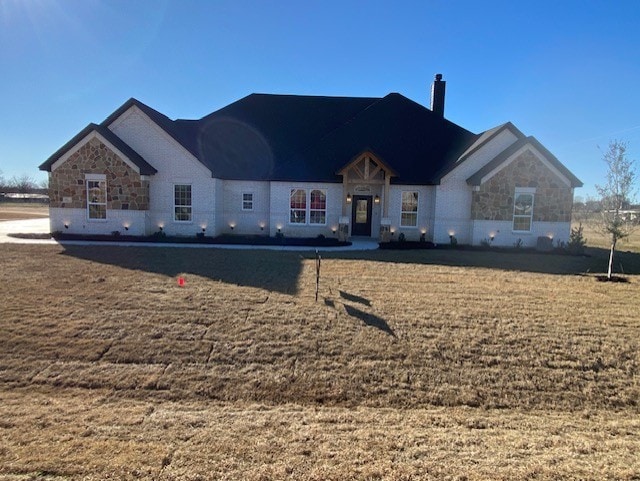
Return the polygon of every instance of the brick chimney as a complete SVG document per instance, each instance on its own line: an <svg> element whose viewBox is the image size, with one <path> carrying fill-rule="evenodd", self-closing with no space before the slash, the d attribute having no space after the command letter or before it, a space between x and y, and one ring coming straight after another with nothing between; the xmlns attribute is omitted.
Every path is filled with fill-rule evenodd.
<svg viewBox="0 0 640 481"><path fill-rule="evenodd" d="M431 110L439 116L444 118L444 111L445 93L446 81L442 81L442 74L436 74L435 79L432 85L431 90Z"/></svg>

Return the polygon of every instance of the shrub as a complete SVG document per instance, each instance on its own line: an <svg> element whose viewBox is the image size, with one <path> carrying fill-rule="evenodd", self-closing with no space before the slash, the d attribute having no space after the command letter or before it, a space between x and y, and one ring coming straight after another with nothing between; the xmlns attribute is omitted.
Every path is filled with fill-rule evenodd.
<svg viewBox="0 0 640 481"><path fill-rule="evenodd" d="M584 237L583 232L583 227L581 222L578 226L571 229L568 243L567 244L567 248L568 252L574 255L583 255L587 241Z"/></svg>
<svg viewBox="0 0 640 481"><path fill-rule="evenodd" d="M404 233L400 233L398 239L399 242L404 242L406 241L406 237Z"/></svg>

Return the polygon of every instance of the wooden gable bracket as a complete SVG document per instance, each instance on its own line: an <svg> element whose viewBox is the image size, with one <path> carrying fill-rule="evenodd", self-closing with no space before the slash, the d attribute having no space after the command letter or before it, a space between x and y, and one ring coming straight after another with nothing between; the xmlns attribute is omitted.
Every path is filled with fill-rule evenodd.
<svg viewBox="0 0 640 481"><path fill-rule="evenodd" d="M369 151L365 151L358 155L336 173L342 175L345 180L347 179L349 172L353 173L359 182L366 183L383 183L382 179L375 179L381 171L384 173L383 180L396 175L394 171L390 168L373 153Z"/></svg>

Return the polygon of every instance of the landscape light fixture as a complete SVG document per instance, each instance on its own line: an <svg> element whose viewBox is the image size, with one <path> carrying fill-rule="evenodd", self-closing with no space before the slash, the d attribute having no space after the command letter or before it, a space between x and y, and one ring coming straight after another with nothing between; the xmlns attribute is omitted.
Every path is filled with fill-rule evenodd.
<svg viewBox="0 0 640 481"><path fill-rule="evenodd" d="M379 195L376 194L374 198L374 202L375 204L379 204L380 203L380 199Z"/></svg>
<svg viewBox="0 0 640 481"><path fill-rule="evenodd" d="M347 203L351 203L352 201L352 197L350 193L348 193L346 197L346 201Z"/></svg>

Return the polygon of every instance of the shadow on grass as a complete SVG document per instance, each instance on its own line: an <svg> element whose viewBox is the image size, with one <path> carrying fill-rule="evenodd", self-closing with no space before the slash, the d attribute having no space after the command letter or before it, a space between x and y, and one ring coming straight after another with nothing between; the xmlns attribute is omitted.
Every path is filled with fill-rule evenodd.
<svg viewBox="0 0 640 481"><path fill-rule="evenodd" d="M608 249L589 248L584 256L577 256L531 251L507 251L451 249L436 249L399 251L379 250L375 251L327 252L323 255L325 259L359 259L386 262L465 267L475 267L501 270L553 274L577 274L606 272L609 253ZM614 260L615 272L622 275L627 274L634 275L640 274L640 252L617 251Z"/></svg>
<svg viewBox="0 0 640 481"><path fill-rule="evenodd" d="M351 294L341 290L339 292L341 298L350 301L362 304L367 306L371 306L371 304L370 300L363 297Z"/></svg>
<svg viewBox="0 0 640 481"><path fill-rule="evenodd" d="M365 324L369 326L374 327L394 337L396 337L394 332L387 323L385 319L373 314L365 312L352 306L345 304L344 307L348 315L355 318L362 320Z"/></svg>
<svg viewBox="0 0 640 481"><path fill-rule="evenodd" d="M292 295L298 293L298 283L305 259L313 259L315 254L308 252L183 248L96 246L79 246L65 245L63 254L81 259L174 277L183 274L192 274L227 283L263 289ZM609 252L605 249L589 248L586 256L575 256L539 253L531 251L517 252L446 249L391 251L381 250L371 251L323 252L323 259L350 259L384 262L486 268L490 269L555 274L606 273ZM614 264L616 274L629 275L640 274L640 253L616 252ZM360 304L371 305L367 299L341 292L341 298Z"/></svg>
<svg viewBox="0 0 640 481"><path fill-rule="evenodd" d="M118 266L123 268L160 274L170 277L176 277L182 274L199 276L231 284L258 288L288 294L296 294L299 277L301 273L303 259L298 252L277 252L261 250L236 250L214 249L104 246L76 246L66 245L62 254L94 262Z"/></svg>

